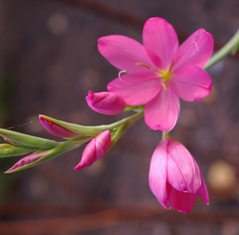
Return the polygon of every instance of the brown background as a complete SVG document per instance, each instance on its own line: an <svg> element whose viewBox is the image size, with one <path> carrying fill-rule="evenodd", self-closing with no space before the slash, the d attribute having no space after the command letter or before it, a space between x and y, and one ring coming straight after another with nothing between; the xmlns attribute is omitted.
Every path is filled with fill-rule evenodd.
<svg viewBox="0 0 239 235"><path fill-rule="evenodd" d="M90 168L75 172L73 168L80 160L83 147L34 168L10 175L3 174L18 158L0 159L0 235L28 234L101 235L141 234L162 235L200 234L209 235L239 235L239 192L238 185L239 163L239 66L238 54L234 57L229 57L209 70L214 83L212 94L201 102L187 103L181 101L181 114L177 125L172 133L172 137L184 144L196 159L208 184L211 202L209 206L204 205L201 200L197 202L191 214L185 215L172 211L165 211L155 199L148 187L148 171L151 156L161 137L160 132L153 132L141 120L134 125L105 157ZM108 0L102 1L54 0L1 0L0 5L0 84L0 120L3 127L26 133L56 139L43 131L37 120L38 114L44 114L60 119L85 125L95 125L113 122L120 119L122 115L110 117L94 113L86 104L85 99L88 90L105 91L107 83L117 76L118 72L97 52L97 39L102 36L113 34L123 34L141 41L142 26L145 20L153 16L163 17L175 27L181 41L201 26L214 35L216 51L231 38L239 26L239 0L169 0L165 1L159 0ZM220 169L213 167L219 160L223 161Z"/></svg>

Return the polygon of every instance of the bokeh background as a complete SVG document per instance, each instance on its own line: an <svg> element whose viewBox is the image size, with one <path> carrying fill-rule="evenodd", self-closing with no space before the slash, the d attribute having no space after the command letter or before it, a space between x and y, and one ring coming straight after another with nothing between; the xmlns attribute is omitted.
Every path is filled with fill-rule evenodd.
<svg viewBox="0 0 239 235"><path fill-rule="evenodd" d="M77 172L72 169L81 159L82 147L36 167L17 173L7 175L3 173L20 158L0 159L0 235L7 235L120 235L125 234L150 235L214 235L239 235L239 188L238 184L239 166L239 58L237 53L234 57L228 57L209 70L214 83L211 95L200 102L189 103L181 102L181 114L177 125L171 134L173 138L184 144L190 151L197 161L207 182L211 201L208 207L199 199L192 212L186 215L170 210L164 210L151 193L148 184L148 172L151 156L161 137L161 133L152 131L140 120L124 135L106 157L95 163L92 167ZM88 90L97 91L106 90L107 83L117 76L118 72L97 52L97 39L102 36L113 34L121 34L140 40L143 24L148 17L157 16L163 17L173 25L178 33L181 42L194 31L201 27L212 33L215 39L215 51L225 44L237 30L239 25L239 0L200 0L196 1L184 0L104 0L0 0L0 127L44 137L56 139L45 132L38 122L38 114L45 114L59 119L84 125L93 125L106 124L119 120L123 116L106 116L94 113L86 104L85 99Z"/></svg>

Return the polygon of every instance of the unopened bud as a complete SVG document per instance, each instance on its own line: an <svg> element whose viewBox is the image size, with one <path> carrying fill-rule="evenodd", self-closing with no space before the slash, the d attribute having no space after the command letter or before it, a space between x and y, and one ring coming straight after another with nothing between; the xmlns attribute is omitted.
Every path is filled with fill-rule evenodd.
<svg viewBox="0 0 239 235"><path fill-rule="evenodd" d="M111 134L109 130L103 132L96 137L90 141L86 147L83 152L81 161L80 162L74 169L74 170L78 170L83 168L86 167L91 166L94 162L98 160L104 156L108 150L111 144Z"/></svg>
<svg viewBox="0 0 239 235"><path fill-rule="evenodd" d="M113 115L121 113L125 108L126 107L126 103L122 97L117 94L113 92L102 92L94 93L91 91L89 91L87 96L86 99L88 106L93 110L99 113L109 115Z"/></svg>

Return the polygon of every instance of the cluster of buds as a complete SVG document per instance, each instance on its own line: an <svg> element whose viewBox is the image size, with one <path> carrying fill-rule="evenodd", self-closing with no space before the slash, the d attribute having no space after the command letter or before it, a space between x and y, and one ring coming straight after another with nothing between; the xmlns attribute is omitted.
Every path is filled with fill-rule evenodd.
<svg viewBox="0 0 239 235"><path fill-rule="evenodd" d="M81 160L74 169L77 170L90 166L96 161L103 157L107 152L117 141L132 124L142 116L141 112L130 117L109 125L91 126L84 126L62 121L43 115L39 115L39 121L46 131L55 136L63 138L63 141L56 141L44 138L37 137L0 128L0 134L7 143L0 144L0 158L26 155L4 173L11 173L32 167L58 156L64 153L79 147L88 142L83 152ZM113 102L118 102L117 99Z"/></svg>

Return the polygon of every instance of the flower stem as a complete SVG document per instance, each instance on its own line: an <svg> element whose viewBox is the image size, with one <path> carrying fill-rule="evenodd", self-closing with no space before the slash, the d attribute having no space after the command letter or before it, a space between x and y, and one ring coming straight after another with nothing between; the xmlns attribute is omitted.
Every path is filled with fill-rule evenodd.
<svg viewBox="0 0 239 235"><path fill-rule="evenodd" d="M236 33L234 35L217 53L213 55L206 65L204 67L205 70L211 68L213 66L228 55L228 54L233 53L235 53L239 48L239 28Z"/></svg>
<svg viewBox="0 0 239 235"><path fill-rule="evenodd" d="M170 138L170 133L168 132L163 131L162 134L162 140L166 138Z"/></svg>
<svg viewBox="0 0 239 235"><path fill-rule="evenodd" d="M120 120L122 121L116 122L118 123L116 128L116 132L113 135L111 147L115 144L126 131L126 130L130 127L138 120L144 115L143 111L141 111L127 118ZM113 129L112 127L111 129Z"/></svg>

